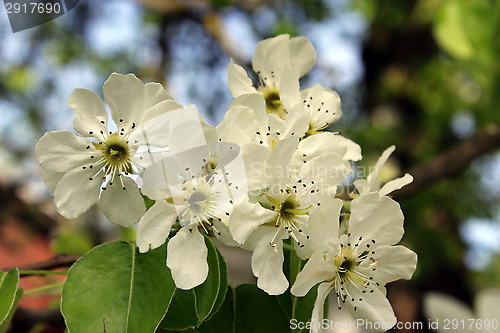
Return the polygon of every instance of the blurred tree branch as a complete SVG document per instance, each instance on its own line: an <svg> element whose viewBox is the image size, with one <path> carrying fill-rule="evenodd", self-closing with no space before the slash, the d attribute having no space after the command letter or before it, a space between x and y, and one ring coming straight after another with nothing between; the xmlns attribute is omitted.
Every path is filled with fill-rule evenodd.
<svg viewBox="0 0 500 333"><path fill-rule="evenodd" d="M427 188L440 180L453 176L464 169L476 158L495 149L500 147L500 125L492 125L477 133L472 137L462 141L450 149L438 155L428 162L412 168L409 172L414 178L413 182L400 190L394 192L393 197L398 200L409 197Z"/></svg>
<svg viewBox="0 0 500 333"><path fill-rule="evenodd" d="M80 255L69 256L60 254L49 259L42 261L30 264L18 266L18 269L22 271L24 270L28 271L39 270L50 270L58 268L71 266L74 263L82 256ZM3 268L4 271L10 270L10 268ZM34 274L29 274L32 275Z"/></svg>

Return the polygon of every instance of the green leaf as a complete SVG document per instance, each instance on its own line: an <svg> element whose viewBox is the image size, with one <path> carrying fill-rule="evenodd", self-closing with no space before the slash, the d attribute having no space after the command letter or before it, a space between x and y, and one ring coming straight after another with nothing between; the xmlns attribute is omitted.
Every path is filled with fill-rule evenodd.
<svg viewBox="0 0 500 333"><path fill-rule="evenodd" d="M227 285L228 287L227 272L227 267L223 257L221 253L217 249L217 252L220 270L220 276L219 291L223 292L219 292L216 300L212 310L206 320L210 320L218 311L226 299L226 295L228 290ZM216 250L215 246L214 247Z"/></svg>
<svg viewBox="0 0 500 333"><path fill-rule="evenodd" d="M69 270L62 293L61 310L68 328L72 333L85 332L138 332L142 333L154 332L165 313L172 298L175 286L166 264L166 245L141 254L135 245L127 242L112 242L98 246L76 262Z"/></svg>
<svg viewBox="0 0 500 333"><path fill-rule="evenodd" d="M254 284L245 284L236 287L236 333L261 333L290 332L290 316L291 310L287 304L290 296L286 294L279 296L271 296L259 289Z"/></svg>
<svg viewBox="0 0 500 333"><path fill-rule="evenodd" d="M234 297L233 295L234 289L228 286L223 302L217 312L213 314L210 319L202 323L202 325L197 328L192 328L185 330L180 331L176 330L165 330L160 328L156 333L211 333L215 332L220 333L234 333L235 331L234 313L233 309L234 301Z"/></svg>
<svg viewBox="0 0 500 333"><path fill-rule="evenodd" d="M291 320L296 318L296 321L305 323L311 320L312 311L317 294L317 286L312 289L305 297L295 297L288 291L281 295L277 296L271 296L259 289L254 285L247 284L236 287L236 325L235 333L252 333L292 332L291 327ZM305 331L296 329L293 333Z"/></svg>
<svg viewBox="0 0 500 333"><path fill-rule="evenodd" d="M227 284L227 272L226 265L222 256L208 238L205 238L205 243L208 249L208 255L207 259L209 267L209 272L206 281L201 285L190 290L186 290L176 289L167 313L159 327L163 330L181 330L198 327L206 320L216 313L218 309L224 301Z"/></svg>
<svg viewBox="0 0 500 333"><path fill-rule="evenodd" d="M10 310L6 318L1 322L0 327L0 333L4 333L7 329L12 318L19 304L19 302L23 294L23 290L18 288L15 294L15 296L14 301Z"/></svg>
<svg viewBox="0 0 500 333"><path fill-rule="evenodd" d="M317 295L317 285L311 289L308 294L303 297L298 297L291 295L293 304L292 316L297 322L301 322L305 323L310 321L311 319L312 312ZM304 329L300 330L298 328L292 331L295 333L308 331Z"/></svg>
<svg viewBox="0 0 500 333"><path fill-rule="evenodd" d="M297 322L306 322L310 321L314 304L317 294L317 285L304 297L297 297L293 295L288 291L282 296L288 295L286 296L290 298L291 306L291 312L289 316L297 320ZM305 262L298 257L295 251L287 251L285 254L285 258L284 267L286 276L289 281L291 286L295 283L296 277L304 265ZM302 332L303 330L296 329L292 332ZM289 240L284 241L291 244L293 243Z"/></svg>
<svg viewBox="0 0 500 333"><path fill-rule="evenodd" d="M472 61L486 67L496 61L494 50L497 39L498 32L497 32L495 12L493 2L488 0L445 0L435 18L434 30L434 34L439 45L450 54L458 59Z"/></svg>
<svg viewBox="0 0 500 333"><path fill-rule="evenodd" d="M19 272L17 268L14 268L6 273L0 270L0 325L4 322L15 307L16 295L18 288L17 288L19 280Z"/></svg>

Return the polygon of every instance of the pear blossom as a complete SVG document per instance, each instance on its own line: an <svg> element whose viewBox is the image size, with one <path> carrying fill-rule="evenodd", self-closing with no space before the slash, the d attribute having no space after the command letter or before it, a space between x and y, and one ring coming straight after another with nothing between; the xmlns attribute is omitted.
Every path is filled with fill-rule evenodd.
<svg viewBox="0 0 500 333"><path fill-rule="evenodd" d="M342 110L340 106L340 96L335 91L325 88L318 84L317 84L312 87L305 89L300 92L304 109L309 117L307 136L310 136L318 133L322 130L326 128L332 123L337 121L342 115Z"/></svg>
<svg viewBox="0 0 500 333"><path fill-rule="evenodd" d="M359 179L354 182L355 187L359 193L359 195L363 195L374 192L378 192L380 195L387 195L398 189L400 189L413 181L413 177L407 173L402 177L392 180L381 186L381 181L377 178L379 174L380 170L390 156L395 150L395 146L393 145L386 149L382 154L373 168L369 174L366 179Z"/></svg>
<svg viewBox="0 0 500 333"><path fill-rule="evenodd" d="M228 67L228 78L230 91L235 98L247 94L255 93L262 97L265 103L267 113L286 119L294 109L305 114L306 118L305 122L308 127L304 135L310 136L320 132L341 117L340 97L337 93L318 84L300 91L299 79L310 70L315 61L316 56L313 46L305 37L291 37L287 35L280 35L260 42L256 48L253 59L253 68L259 77L259 84L257 88L253 87L252 81L243 68L231 61Z"/></svg>
<svg viewBox="0 0 500 333"><path fill-rule="evenodd" d="M212 229L219 235L224 226L221 222L231 210L232 200L226 193L226 184L218 181L224 176L214 173L210 178L200 177L187 177L169 193L162 196L151 196L157 202L145 213L140 222L136 240L139 252L143 253L160 246L165 242L169 235L172 227L178 218L181 223L180 229L169 241L167 247L167 265L170 269L176 286L181 289L190 289L199 285L207 279L208 271L207 256L208 252L204 238L199 229L203 230L208 234L208 229Z"/></svg>
<svg viewBox="0 0 500 333"><path fill-rule="evenodd" d="M143 84L134 74L122 75L113 73L104 84L103 90L105 99L118 130L114 132L107 129L108 117L104 103L95 93L84 89L76 89L70 97L68 103L75 113L73 127L79 135L66 131L55 131L46 133L38 142L35 149L35 155L44 170L44 180L54 196L54 201L59 213L67 218L76 218L100 199L100 205L103 213L112 222L126 227L135 224L145 212L145 205L137 185L129 175L138 173L135 155L138 145L130 139L138 130L142 122L178 106L159 83Z"/></svg>
<svg viewBox="0 0 500 333"><path fill-rule="evenodd" d="M265 102L258 94L241 95L231 104L225 117L217 126L217 130L223 141L234 142L240 147L244 158L249 187L250 190L261 189L269 182L265 175L272 173L267 171L276 169L287 170L289 159L282 157L296 150L299 139L307 130L306 116L295 113L288 116L285 120L265 112Z"/></svg>
<svg viewBox="0 0 500 333"><path fill-rule="evenodd" d="M335 195L337 186L342 183L351 171L351 165L335 153L329 153L311 160L299 170L286 169L280 174L274 175L274 180L254 201L246 200L235 206L229 220L229 229L235 241L242 245L245 249L253 251L251 264L254 275L258 278L257 286L271 295L277 295L282 293L288 288L288 282L284 276L282 267L283 263L282 243L283 239L292 238L296 248L303 247L309 236L305 230L309 222L309 217L316 209Z"/></svg>
<svg viewBox="0 0 500 333"><path fill-rule="evenodd" d="M228 67L228 78L229 88L232 94L235 98L241 95L251 93L258 93L265 99L267 112L277 115L284 119L289 111L284 103L281 89L286 85L291 85L298 84L298 79L307 73L312 67L316 59L316 55L312 44L304 37L291 37L287 34L283 34L275 37L264 40L258 43L252 60L253 70L259 75L259 84L258 88L253 87L252 81L246 72L245 69L231 61Z"/></svg>
<svg viewBox="0 0 500 333"><path fill-rule="evenodd" d="M379 323L385 328L392 327L397 321L386 295L385 284L399 279L411 279L416 267L417 256L414 252L401 245L393 245L399 242L403 234L403 215L398 203L386 196L381 196L376 193L371 193L354 199L351 203L351 214L346 234L339 232L339 221L343 200L333 199L324 204L311 214L310 221L304 229L309 236L309 240L302 249L298 250L299 255L309 259L297 278L291 289L292 294L300 297L306 295L312 287L319 283L317 295L313 310L311 321L320 323L323 319L323 310L325 299L330 292L334 291L339 309L346 307L354 318L360 318ZM310 332L319 332L319 328L315 324Z"/></svg>
<svg viewBox="0 0 500 333"><path fill-rule="evenodd" d="M476 294L474 305L474 311L468 306L459 300L447 295L436 292L431 292L424 295L423 304L423 310L425 315L433 322L438 321L439 325L434 328L438 332L450 332L455 333L467 331L472 332L485 332L490 333L497 332L500 324L500 311L498 305L500 302L500 289L496 288L490 288L483 290ZM449 320L451 324L444 328L444 324L445 320Z"/></svg>
<svg viewBox="0 0 500 333"><path fill-rule="evenodd" d="M182 140L170 140L170 153L161 155L165 157L144 170L142 191L150 198L156 200L155 204L145 213L139 224L136 243L141 253L158 247L165 243L177 219L180 223L178 232L167 243L167 265L170 269L176 286L181 289L190 289L199 285L205 281L208 273L207 250L201 229L208 235L211 230L225 243L231 242L227 222L232 207L246 196L246 179L243 162L237 144L218 141L216 130L205 123L186 121L170 134L174 137L182 137L178 131L189 131L194 138L187 143ZM203 146L198 144L204 142Z"/></svg>

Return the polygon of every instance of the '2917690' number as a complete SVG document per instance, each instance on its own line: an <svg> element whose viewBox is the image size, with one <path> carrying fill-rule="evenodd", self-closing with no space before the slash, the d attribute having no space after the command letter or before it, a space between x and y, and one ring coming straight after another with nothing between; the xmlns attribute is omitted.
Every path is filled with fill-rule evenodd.
<svg viewBox="0 0 500 333"><path fill-rule="evenodd" d="M444 324L443 329L450 329L455 330L459 329L464 330L477 330L486 329L484 330L493 329L498 329L499 325L498 319L480 319L471 318L467 319L444 319Z"/></svg>
<svg viewBox="0 0 500 333"><path fill-rule="evenodd" d="M33 2L21 4L19 3L12 3L6 2L5 5L7 14L16 14L20 13L29 14L36 14L34 13L43 14L59 13L61 10L61 4L57 2L53 4L51 3L47 3L39 2L41 3Z"/></svg>

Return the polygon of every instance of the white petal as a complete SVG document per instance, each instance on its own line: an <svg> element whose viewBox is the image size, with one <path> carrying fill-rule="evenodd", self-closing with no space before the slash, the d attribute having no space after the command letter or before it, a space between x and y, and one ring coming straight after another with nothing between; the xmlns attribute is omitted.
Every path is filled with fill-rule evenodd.
<svg viewBox="0 0 500 333"><path fill-rule="evenodd" d="M284 184L288 179L288 166L289 162L295 151L298 144L299 137L292 136L285 139L278 141L273 151L269 155L267 161L267 167L268 169L266 173L270 174L272 176L268 180L269 184L280 183Z"/></svg>
<svg viewBox="0 0 500 333"><path fill-rule="evenodd" d="M43 180L45 184L49 190L52 196L54 195L54 192L57 185L62 178L65 174L64 172L55 172L42 169Z"/></svg>
<svg viewBox="0 0 500 333"><path fill-rule="evenodd" d="M256 203L254 204L247 200L245 200L235 206L231 214L229 221L229 229L235 241L241 244L245 242L251 233L264 223L272 221L276 216L276 212L263 208L260 204Z"/></svg>
<svg viewBox="0 0 500 333"><path fill-rule="evenodd" d="M249 143L254 144L253 140L239 127L231 123L220 123L217 127L218 133L223 141L227 142L231 142L237 144L240 148L244 145L249 144Z"/></svg>
<svg viewBox="0 0 500 333"><path fill-rule="evenodd" d="M306 226L302 228L305 235L309 236L309 238L301 242L305 246L301 247L296 246L296 253L302 258L307 258L317 251L326 252L327 248L327 242L331 244L339 241L339 226L340 212L343 205L343 201L339 199L330 199L319 207L311 214Z"/></svg>
<svg viewBox="0 0 500 333"><path fill-rule="evenodd" d="M97 138L102 141L105 138L101 132L106 133L107 129L106 125L108 120L107 112L106 112L104 104L97 94L91 91L84 89L76 89L69 98L68 105L74 110L75 114L73 121L73 127L77 132L86 137L92 136Z"/></svg>
<svg viewBox="0 0 500 333"><path fill-rule="evenodd" d="M319 128L324 126L328 126L329 124L338 120L342 115L341 104L339 95L335 91L325 88L318 84L317 84L312 87L304 90L301 93L301 100L302 100L304 109L309 113L312 124Z"/></svg>
<svg viewBox="0 0 500 333"><path fill-rule="evenodd" d="M218 130L224 127L236 126L238 128L244 133L247 138L253 138L257 129L259 126L256 115L254 111L248 107L240 105L235 105L229 108L224 118L217 127ZM226 136L225 139L231 139Z"/></svg>
<svg viewBox="0 0 500 333"><path fill-rule="evenodd" d="M184 109L184 106L172 100L165 100L159 102L145 110L141 122L143 124L149 120L153 119L157 121L160 120L164 122L166 121L162 118L157 118L168 112L181 109Z"/></svg>
<svg viewBox="0 0 500 333"><path fill-rule="evenodd" d="M257 45L252 60L253 68L256 73L260 73L260 76L267 86L273 85L278 82L283 71L283 69L290 59L290 47L289 35L278 35L278 36L260 41Z"/></svg>
<svg viewBox="0 0 500 333"><path fill-rule="evenodd" d="M378 160L372 172L368 175L367 179L370 184L374 183L375 182L379 172L382 167L394 151L396 147L392 145L384 151ZM375 190L377 189L373 189L371 190Z"/></svg>
<svg viewBox="0 0 500 333"><path fill-rule="evenodd" d="M191 289L201 284L206 280L208 273L208 269L207 259L208 251L206 246L204 237L199 232L196 225L192 225L181 228L177 234L168 242L167 249L167 266L171 269L172 276L177 288L186 290Z"/></svg>
<svg viewBox="0 0 500 333"><path fill-rule="evenodd" d="M321 328L319 326L320 323L322 323L324 316L324 306L326 298L330 292L334 288L330 283L323 283L319 285L317 292L317 296L314 305L311 318L311 325L312 323L311 333L316 333L321 332Z"/></svg>
<svg viewBox="0 0 500 333"><path fill-rule="evenodd" d="M344 182L346 178L352 171L351 163L343 159L342 156L335 153L326 153L317 157L316 157L305 163L300 171L300 178L307 183L313 180L320 189L320 190L327 191L329 187L333 187L339 185Z"/></svg>
<svg viewBox="0 0 500 333"><path fill-rule="evenodd" d="M468 306L459 300L450 296L440 293L433 292L424 294L423 303L423 311L427 318L434 322L438 319L439 327L443 328L444 319L452 320L450 319L455 319L459 322L463 320L467 323L469 319L474 319L476 317ZM459 326L454 330L452 326L447 329L443 329L437 331L441 332L462 333L471 332L466 325L465 329Z"/></svg>
<svg viewBox="0 0 500 333"><path fill-rule="evenodd" d="M134 74L120 75L122 74L113 73L104 84L103 88L104 98L110 109L112 117L118 127L131 127L133 122L139 122L143 112L146 108L146 103L145 99L146 95L144 84Z"/></svg>
<svg viewBox="0 0 500 333"><path fill-rule="evenodd" d="M400 189L413 181L413 177L409 174L408 173L403 176L403 177L395 179L386 183L379 191L380 196L381 195L387 195L391 193L396 190Z"/></svg>
<svg viewBox="0 0 500 333"><path fill-rule="evenodd" d="M287 66L285 71L282 76L279 82L279 91L280 99L288 113L290 113L294 107L300 106L298 112L304 113L302 106L301 99L301 95L299 81L299 76L298 71L290 66Z"/></svg>
<svg viewBox="0 0 500 333"><path fill-rule="evenodd" d="M235 106L241 106L249 108L254 111L257 116L262 116L266 114L266 103L264 98L262 94L258 92L254 91L253 93L249 93L236 97L230 104L228 110Z"/></svg>
<svg viewBox="0 0 500 333"><path fill-rule="evenodd" d="M120 175L114 178L111 186L111 182L107 183L101 194L100 205L103 214L113 223L125 227L130 227L139 221L146 211L145 204L137 185L131 178L122 176L120 182Z"/></svg>
<svg viewBox="0 0 500 333"><path fill-rule="evenodd" d="M292 136L304 137L309 127L309 118L300 105L297 105L290 110L285 120L285 126L283 130L283 137Z"/></svg>
<svg viewBox="0 0 500 333"><path fill-rule="evenodd" d="M321 252L315 252L297 276L294 284L291 289L291 293L296 296L301 297L305 296L309 291L313 287L318 283L328 280L334 277L337 270L333 262L327 261L323 253Z"/></svg>
<svg viewBox="0 0 500 333"><path fill-rule="evenodd" d="M268 179L274 175L272 173L273 169L268 169L265 162L271 152L268 148L262 145L258 144L252 143L240 146L243 156L245 164L245 170L247 178L247 182L249 191L261 189L269 185Z"/></svg>
<svg viewBox="0 0 500 333"><path fill-rule="evenodd" d="M359 193L360 197L361 196L365 195L371 192L371 187L369 182L365 179L359 179L353 182L353 183Z"/></svg>
<svg viewBox="0 0 500 333"><path fill-rule="evenodd" d="M141 253L147 252L150 248L155 249L163 244L169 235L172 226L175 222L177 218L177 213L174 206L162 200L158 200L144 215L140 221L137 233L136 243Z"/></svg>
<svg viewBox="0 0 500 333"><path fill-rule="evenodd" d="M317 157L327 153L335 152L342 156L342 159L347 160L357 161L362 158L360 146L354 142L340 135L329 132L323 132L307 137L300 142L292 163L297 164L301 164L303 160L308 161L315 157Z"/></svg>
<svg viewBox="0 0 500 333"><path fill-rule="evenodd" d="M253 273L257 278L257 286L266 292L270 295L278 295L284 293L288 287L288 282L283 272L283 262L284 260L282 239L289 236L286 232L280 231L276 237L275 242L273 247L270 243L275 234L277 229L273 227L263 227L258 230L250 237L249 241L255 243L251 261L251 265Z"/></svg>
<svg viewBox="0 0 500 333"><path fill-rule="evenodd" d="M335 153L342 159L346 159L345 157L347 150L346 146L336 144L335 134L330 132L322 132L305 138L300 141L297 149L294 154L290 163L294 167L301 168L303 164L308 162L314 158L321 156L328 153Z"/></svg>
<svg viewBox="0 0 500 333"><path fill-rule="evenodd" d="M146 103L145 108L149 108L153 106L162 101L169 100L173 100L173 99L164 88L162 84L154 82L150 82L145 84L145 97Z"/></svg>
<svg viewBox="0 0 500 333"><path fill-rule="evenodd" d="M256 91L254 87L251 79L248 75L244 68L239 65L235 64L232 58L227 68L228 72L228 82L229 88L231 93L235 98L241 95L251 93Z"/></svg>
<svg viewBox="0 0 500 333"><path fill-rule="evenodd" d="M57 211L63 216L68 219L75 218L91 207L98 199L101 185L103 181L102 176L92 177L98 172L94 169L87 168L83 170L80 168L75 168L65 174L57 185L54 194L54 202L57 208Z"/></svg>
<svg viewBox="0 0 500 333"><path fill-rule="evenodd" d="M238 243L233 239L229 229L227 225L224 223L215 219L214 218L213 224L214 222L214 227L219 233L215 232L215 235L219 241L221 241L224 245L232 247L238 247L241 245Z"/></svg>
<svg viewBox="0 0 500 333"><path fill-rule="evenodd" d="M349 230L352 235L352 239L364 238L359 244L361 249L365 242L370 242L375 239L378 245L392 245L397 243L402 237L404 233L403 225L404 217L399 204L391 198L384 196L380 196L375 192L354 199L351 203L351 216L349 222Z"/></svg>
<svg viewBox="0 0 500 333"><path fill-rule="evenodd" d="M189 116L182 105L174 101L169 100L158 103L152 107L144 111L141 122L137 124L136 130L132 131L129 137L129 141L134 145L140 145L161 147L165 147L169 144L168 139L170 137L171 129L171 123L184 116Z"/></svg>
<svg viewBox="0 0 500 333"><path fill-rule="evenodd" d="M207 138L205 137L204 126L205 122L201 118L199 111L192 105L187 105L184 110L176 110L163 114L162 117L168 120L165 126L165 134L169 147L169 151L173 154L181 153L191 149L207 145ZM161 129L155 133L160 139L162 133ZM185 134L189 132L189 136Z"/></svg>
<svg viewBox="0 0 500 333"><path fill-rule="evenodd" d="M141 176L143 183L141 189L142 193L150 198L154 200L163 200L164 198L168 198L172 196L171 192L169 188L168 180L167 176L168 170L168 164L169 158L164 158L148 167Z"/></svg>
<svg viewBox="0 0 500 333"><path fill-rule="evenodd" d="M315 62L316 58L316 54L313 46L307 38L303 37L294 37L290 39L289 49L291 65L298 70L300 77L304 76L311 69Z"/></svg>
<svg viewBox="0 0 500 333"><path fill-rule="evenodd" d="M346 152L344 156L345 161L346 160L357 161L361 160L362 156L361 152L361 148L358 144L351 140L346 138L343 136L336 134L338 135L334 135L334 141L333 145L340 147L346 147Z"/></svg>
<svg viewBox="0 0 500 333"><path fill-rule="evenodd" d="M386 245L374 248L375 254L371 255L376 261L376 265L366 259L360 267L366 269L366 275L371 275L374 279L376 281L383 285L387 283L401 279L411 279L416 268L417 262L417 257L416 253L401 245L395 246L388 246ZM372 270L373 267L377 270ZM369 267L365 266L372 265Z"/></svg>
<svg viewBox="0 0 500 333"><path fill-rule="evenodd" d="M351 283L347 283L346 286L350 296L345 303L350 313L355 319L361 318L373 323L377 323L381 326L379 331L386 331L393 327L396 323L396 318L391 305L386 297L386 292L384 287L374 288L373 292L365 293L360 292L365 289Z"/></svg>
<svg viewBox="0 0 500 333"><path fill-rule="evenodd" d="M55 131L51 132L47 132L38 142L35 148L35 156L43 168L50 171L61 172L65 172L77 167L83 166L85 164L89 164L97 159L93 160L90 156L96 156L100 153L89 140L78 136L72 132L64 131Z"/></svg>

